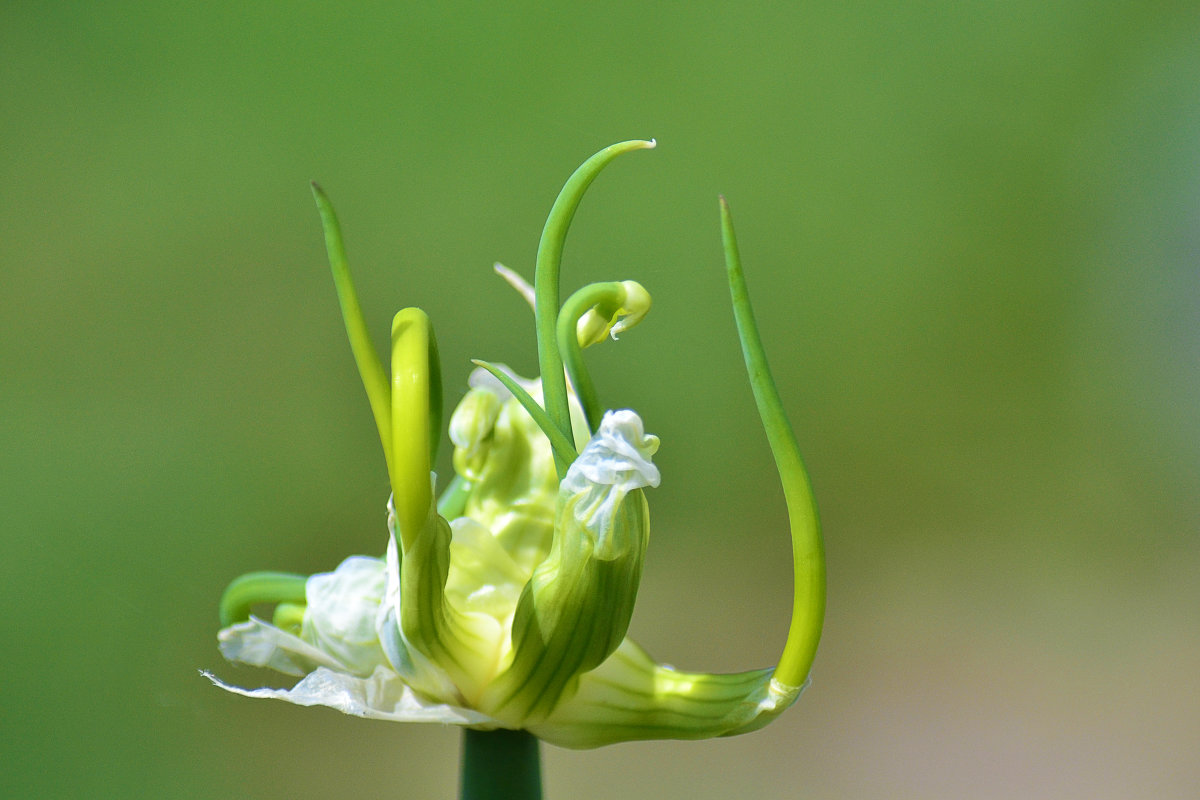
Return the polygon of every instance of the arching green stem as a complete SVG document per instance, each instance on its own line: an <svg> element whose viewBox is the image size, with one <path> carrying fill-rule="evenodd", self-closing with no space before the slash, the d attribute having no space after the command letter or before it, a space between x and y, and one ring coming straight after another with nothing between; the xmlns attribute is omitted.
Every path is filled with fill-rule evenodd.
<svg viewBox="0 0 1200 800"><path fill-rule="evenodd" d="M305 588L307 580L306 576L288 573L264 571L244 574L231 582L223 594L219 604L220 626L225 627L248 620L253 607L262 604L297 603L302 605L306 600Z"/></svg>
<svg viewBox="0 0 1200 800"><path fill-rule="evenodd" d="M808 678L822 630L826 597L824 551L818 515L808 476L801 457L794 433L784 413L779 395L770 372L751 306L743 274L729 207L723 196L720 200L723 245L736 324L749 377L756 403L784 489L791 530L794 571L794 595L792 616L787 639L774 678L787 686L801 686Z"/></svg>
<svg viewBox="0 0 1200 800"><path fill-rule="evenodd" d="M572 432L562 360L555 342L557 318L559 307L559 281L562 253L569 225L587 188L603 168L619 155L634 150L655 147L655 141L632 140L612 145L598 152L582 164L567 181L554 203L546 221L538 248L535 272L535 315L541 377L543 385L545 407L554 426L569 440ZM555 463L560 478L564 476L569 462L562 461L556 450Z"/></svg>
<svg viewBox="0 0 1200 800"><path fill-rule="evenodd" d="M510 376L494 365L480 360L472 360L472 363L486 370L500 381L514 396L543 432L549 439L556 460L561 460L569 466L578 455L570 439L566 436L554 425L547 412Z"/></svg>
<svg viewBox="0 0 1200 800"><path fill-rule="evenodd" d="M391 438L393 503L403 548L407 550L434 512L431 481L432 408L440 405L440 383L435 344L429 317L418 308L406 308L397 313L392 326Z"/></svg>
<svg viewBox="0 0 1200 800"><path fill-rule="evenodd" d="M322 221L329 260L343 318L353 355L365 389L377 427L389 472L391 472L391 408L390 391L383 365L369 335L347 261L340 226L335 212L328 198L318 184L312 182L312 191Z"/></svg>

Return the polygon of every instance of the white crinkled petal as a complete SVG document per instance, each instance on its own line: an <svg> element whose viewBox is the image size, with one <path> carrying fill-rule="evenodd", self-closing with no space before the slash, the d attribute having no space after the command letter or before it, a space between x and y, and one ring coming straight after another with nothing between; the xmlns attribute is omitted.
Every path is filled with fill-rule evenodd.
<svg viewBox="0 0 1200 800"><path fill-rule="evenodd" d="M645 486L656 487L660 484L660 472L650 459L657 450L659 443L657 437L645 434L643 424L639 416L630 409L606 412L597 431L571 466L561 485L571 493L585 491L592 485L611 487L623 494Z"/></svg>
<svg viewBox="0 0 1200 800"><path fill-rule="evenodd" d="M628 493L648 486L657 487L660 482L660 472L650 459L660 445L657 437L645 434L641 418L632 410L606 411L597 431L570 467L560 486L560 493L579 496L574 508L575 519L603 542L612 529L614 516L620 504Z"/></svg>
<svg viewBox="0 0 1200 800"><path fill-rule="evenodd" d="M304 675L321 666L365 676L387 661L379 643L375 622L384 592L385 569L383 560L357 556L345 560L334 572L315 575L308 579L306 586L307 603L301 635L297 636L255 617L224 629L218 635L221 652L228 660L266 667L291 675Z"/></svg>
<svg viewBox="0 0 1200 800"><path fill-rule="evenodd" d="M228 660L269 668L290 675L301 676L321 666L337 669L346 668L335 657L313 646L299 637L275 627L254 616L247 621L223 629L218 633L219 646L223 656Z"/></svg>
<svg viewBox="0 0 1200 800"><path fill-rule="evenodd" d="M359 717L402 722L436 722L485 728L499 727L499 723L491 717L470 709L424 699L403 682L395 672L380 666L368 677L361 678L320 667L305 677L291 689L262 688L250 690L226 684L207 672L202 673L220 688L249 697L278 699L303 706L325 706Z"/></svg>
<svg viewBox="0 0 1200 800"><path fill-rule="evenodd" d="M369 675L377 666L386 664L376 629L376 618L385 593L386 569L384 560L360 556L353 556L344 560L334 572L317 574L309 578L306 587L307 606L301 636L308 642L333 656L351 671L359 675Z"/></svg>

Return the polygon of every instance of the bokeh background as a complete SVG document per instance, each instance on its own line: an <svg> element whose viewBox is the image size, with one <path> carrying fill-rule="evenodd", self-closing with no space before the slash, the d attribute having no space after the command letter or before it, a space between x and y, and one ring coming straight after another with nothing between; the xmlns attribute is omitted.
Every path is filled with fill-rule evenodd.
<svg viewBox="0 0 1200 800"><path fill-rule="evenodd" d="M249 569L328 570L349 553L381 554L387 481L368 409L345 342L307 182L319 178L339 209L367 315L382 341L395 309L420 304L436 321L451 404L476 356L536 371L530 315L489 270L497 259L529 276L542 220L563 180L583 158L612 141L657 136L660 148L617 160L586 197L567 245L564 284L635 277L656 297L644 325L590 358L605 400L637 408L662 442L663 486L651 494L654 534L632 633L659 658L690 669L735 670L772 664L785 634L790 592L784 505L742 372L721 266L716 194L730 198L768 351L811 469L827 529L829 616L810 691L772 727L734 740L627 744L589 752L544 750L548 798L1188 798L1200 795L1200 367L1200 8L1194 2L548 3L8 3L0 5L0 611L0 796L223 798L453 797L458 731L394 725L225 695L196 673L206 667L235 682L259 684L271 676L222 663L215 644L217 599L228 580Z"/></svg>

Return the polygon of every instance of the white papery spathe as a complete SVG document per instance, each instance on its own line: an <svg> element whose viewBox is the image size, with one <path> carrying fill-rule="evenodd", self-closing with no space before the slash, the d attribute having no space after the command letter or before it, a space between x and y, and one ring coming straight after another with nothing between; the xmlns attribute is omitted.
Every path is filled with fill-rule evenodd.
<svg viewBox="0 0 1200 800"><path fill-rule="evenodd" d="M497 721L474 710L428 700L408 686L391 670L380 666L370 677L360 678L321 666L290 689L245 689L224 683L207 672L202 673L216 685L231 692L253 698L278 699L302 706L326 706L353 716L399 722L434 722L490 729L500 726Z"/></svg>
<svg viewBox="0 0 1200 800"><path fill-rule="evenodd" d="M483 713L446 701L457 694L452 685L441 684L448 695L436 698L416 690L411 684L436 685L439 671L426 663L420 680L404 679L394 666L398 629L387 602L389 567L398 572L398 562L359 556L346 559L334 572L314 575L307 580L306 595L309 600L300 637L254 617L219 632L220 650L227 659L303 677L292 689L245 689L227 684L207 672L202 673L219 687L244 696L280 700L303 706L327 706L355 716L401 722L434 722L492 729L500 723Z"/></svg>
<svg viewBox="0 0 1200 800"><path fill-rule="evenodd" d="M344 560L334 572L312 575L305 584L306 606L302 627L299 635L280 629L257 618L223 629L218 635L221 652L229 660L275 669L286 674L305 675L321 665L360 676L369 675L379 666L389 662L380 647L375 618L384 593L386 581L385 562L380 559L353 555Z"/></svg>
<svg viewBox="0 0 1200 800"><path fill-rule="evenodd" d="M634 412L628 409L606 412L596 433L570 467L562 482L560 491L563 495L574 496L573 516L595 539L595 557L610 558L619 554L621 543L614 541L614 520L616 511L628 493L641 488L659 486L661 478L659 470L650 460L659 447L658 437L645 434L642 419Z"/></svg>

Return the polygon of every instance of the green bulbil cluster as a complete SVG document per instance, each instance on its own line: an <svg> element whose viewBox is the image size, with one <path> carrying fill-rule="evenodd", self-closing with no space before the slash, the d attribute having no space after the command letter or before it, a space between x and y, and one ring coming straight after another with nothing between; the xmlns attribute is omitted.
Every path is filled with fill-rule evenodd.
<svg viewBox="0 0 1200 800"><path fill-rule="evenodd" d="M796 582L792 625L777 668L730 674L687 673L657 663L627 637L651 530L646 492L661 479L652 459L660 444L633 410L603 408L583 362L582 351L632 327L650 311L650 295L632 280L587 285L559 305L558 272L567 227L586 188L606 164L622 153L654 146L652 141L615 144L592 157L568 181L550 214L539 251L533 287L505 267L496 269L534 305L542 379L525 380L501 365L478 362L467 392L448 421L455 475L438 495L431 465L441 423L441 372L430 320L418 308L403 309L393 320L390 362L386 369L371 343L347 266L336 216L325 195L314 186L346 328L378 429L391 482L385 557L350 556L332 572L306 576L254 572L233 582L222 600L221 650L229 660L270 667L302 679L290 689L223 687L242 694L332 707L354 715L399 721L436 721L475 728L524 730L561 747L592 747L632 739L713 737L755 730L789 707L806 684L821 627L824 604L824 565L816 513L802 463L766 366L745 291L728 209L722 200L722 221L735 315L759 409L783 480L791 519ZM263 604L275 607L270 623L250 613Z"/></svg>

